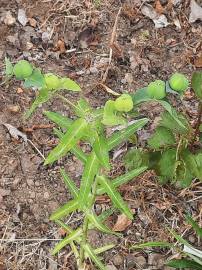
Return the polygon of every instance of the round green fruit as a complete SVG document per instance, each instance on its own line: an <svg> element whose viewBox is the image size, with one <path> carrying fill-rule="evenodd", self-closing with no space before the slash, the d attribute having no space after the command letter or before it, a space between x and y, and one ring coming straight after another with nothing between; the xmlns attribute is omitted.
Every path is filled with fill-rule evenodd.
<svg viewBox="0 0 202 270"><path fill-rule="evenodd" d="M31 75L33 71L32 65L27 61L25 60L20 60L19 62L14 65L13 72L17 79L24 79L30 76L31 76Z"/></svg>
<svg viewBox="0 0 202 270"><path fill-rule="evenodd" d="M165 86L166 88L165 82L161 80L157 80L155 81L150 83L147 88L147 92L150 98L159 99L157 100L163 99L166 95L166 91Z"/></svg>
<svg viewBox="0 0 202 270"><path fill-rule="evenodd" d="M174 73L176 74L173 74L169 80L169 84L171 88L175 91L179 92L183 92L187 89L189 85L189 81L188 80L183 74L179 73Z"/></svg>
<svg viewBox="0 0 202 270"><path fill-rule="evenodd" d="M128 112L132 110L133 108L133 102L132 97L128 94L122 94L121 96L116 99L114 105L115 105L115 109L118 111L123 112Z"/></svg>
<svg viewBox="0 0 202 270"><path fill-rule="evenodd" d="M46 86L48 90L52 90L56 89L60 87L60 79L55 75L51 73L48 73L44 75Z"/></svg>

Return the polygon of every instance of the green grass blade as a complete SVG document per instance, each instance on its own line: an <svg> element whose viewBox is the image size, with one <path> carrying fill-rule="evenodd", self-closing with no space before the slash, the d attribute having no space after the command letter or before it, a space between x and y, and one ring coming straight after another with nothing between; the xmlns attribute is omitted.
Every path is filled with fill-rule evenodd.
<svg viewBox="0 0 202 270"><path fill-rule="evenodd" d="M120 186L120 185L128 183L129 181L133 179L137 176L144 172L147 168L148 167L140 167L140 168L132 170L133 171L130 171L123 175L112 180L112 182L111 182L115 189L116 188ZM104 193L105 193L105 191L103 187L99 187L97 190L97 194L100 195Z"/></svg>
<svg viewBox="0 0 202 270"><path fill-rule="evenodd" d="M60 169L60 172L62 176L66 186L70 191L71 193L74 198L78 198L79 191L75 184L73 180L71 180L69 176L66 173L64 169Z"/></svg>
<svg viewBox="0 0 202 270"><path fill-rule="evenodd" d="M97 265L100 270L107 270L107 269L96 254L95 253L93 250L93 249L89 244L85 244L84 246L83 244L83 247L88 256L90 257L93 262Z"/></svg>
<svg viewBox="0 0 202 270"><path fill-rule="evenodd" d="M163 242L159 241L160 242L148 242L135 245L134 245L130 248L135 249L142 249L152 247L173 247L174 245L170 243L166 242Z"/></svg>
<svg viewBox="0 0 202 270"><path fill-rule="evenodd" d="M143 118L143 119L138 120L133 124L122 130L117 132L110 137L107 141L108 142L108 146L109 150L111 150L115 147L117 146L124 141L126 141L138 130L148 123L148 119L147 118Z"/></svg>
<svg viewBox="0 0 202 270"><path fill-rule="evenodd" d="M71 126L65 134L58 145L51 151L46 159L44 164L46 165L52 163L60 158L65 155L68 151L72 149L83 135L83 132L86 127L87 127L87 123L85 119L77 119Z"/></svg>
<svg viewBox="0 0 202 270"><path fill-rule="evenodd" d="M100 184L105 190L105 191L108 195L112 201L115 207L116 207L130 219L132 220L133 219L133 215L127 204L126 204L122 198L122 197L119 192L115 189L113 185L106 177L102 176L98 176L97 179Z"/></svg>
<svg viewBox="0 0 202 270"><path fill-rule="evenodd" d="M55 220L60 219L66 216L70 213L78 209L79 205L77 200L73 199L75 200L72 200L65 204L59 208L52 214L51 213L50 220Z"/></svg>
<svg viewBox="0 0 202 270"><path fill-rule="evenodd" d="M62 248L69 244L73 241L78 239L81 235L82 233L82 229L80 228L76 230L71 232L71 233L57 244L51 253L53 255L54 255L59 252Z"/></svg>
<svg viewBox="0 0 202 270"><path fill-rule="evenodd" d="M176 240L182 244L187 246L192 247L188 242L179 235L173 230L169 228L168 229L173 236L174 236Z"/></svg>
<svg viewBox="0 0 202 270"><path fill-rule="evenodd" d="M79 198L78 196L79 204L81 209L86 206L88 201L89 201L89 195L91 191L92 186L95 176L97 173L99 166L99 162L94 152L92 152L88 157L84 169L81 181L80 187Z"/></svg>

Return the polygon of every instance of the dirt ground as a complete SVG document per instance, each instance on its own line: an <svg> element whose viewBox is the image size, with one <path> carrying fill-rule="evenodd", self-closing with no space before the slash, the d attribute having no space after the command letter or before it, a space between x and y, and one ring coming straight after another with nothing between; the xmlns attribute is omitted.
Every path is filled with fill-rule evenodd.
<svg viewBox="0 0 202 270"><path fill-rule="evenodd" d="M13 63L20 59L27 59L47 72L51 72L74 79L82 86L82 93L95 107L103 105L106 100L113 97L105 88L97 83L102 81L106 70L109 57L111 35L118 11L122 7L116 30L116 42L113 48L112 62L104 84L120 94L125 91L132 92L155 79L167 79L171 73L177 70L190 76L193 70L202 67L201 48L202 26L200 20L189 24L190 1L173 1L108 0L40 0L12 0L8 1L0 0L0 72L0 76L3 80L4 56L9 57ZM8 123L25 133L34 145L46 156L57 142L52 133L52 124L42 115L43 108L55 111L71 117L71 110L57 99L44 105L27 121L23 121L23 114L29 107L35 96L35 91L23 88L19 81L13 81L8 85L0 84L0 239L0 270L39 270L76 269L75 262L69 248L62 250L58 256L52 257L50 251L58 240L64 236L61 230L49 220L50 213L70 198L59 173L59 167L63 165L78 184L82 171L82 165L71 155L52 166L43 167L43 159L31 144L12 138L3 123ZM171 252L157 248L152 250L136 251L127 249L132 244L145 241L172 240L166 230L166 226L171 226L197 247L201 248L201 244L186 224L183 215L188 211L200 224L202 220L202 186L195 180L190 188L182 190L169 186L160 186L150 171L121 188L121 192L135 213L135 220L124 231L121 239L93 231L88 236L94 247L109 243L117 243L117 248L105 253L104 260L109 269L145 269L168 270L172 268L163 266L166 259L172 256ZM166 27L157 29L152 21L141 13L142 2L147 2L159 12L165 15L169 23ZM183 100L194 122L197 105L191 93ZM154 120L160 113L159 107L142 107L142 113ZM120 174L124 168L121 162L115 162L113 171L111 173L114 177ZM80 224L83 217L76 213L68 219L68 224ZM19 9L23 9L26 13L24 26L17 20ZM101 211L109 206L109 202L97 201L96 211ZM152 127L139 135L140 144L151 132ZM69 92L64 94L74 102L78 96ZM115 215L108 221L115 224L117 216ZM95 269L90 262L89 269ZM154 6L158 2L161 6ZM11 16L9 21L8 11Z"/></svg>

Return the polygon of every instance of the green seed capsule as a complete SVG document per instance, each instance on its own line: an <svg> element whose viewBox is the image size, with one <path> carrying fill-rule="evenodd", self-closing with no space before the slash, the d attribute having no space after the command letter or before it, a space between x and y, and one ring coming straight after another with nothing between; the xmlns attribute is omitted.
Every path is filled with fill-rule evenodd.
<svg viewBox="0 0 202 270"><path fill-rule="evenodd" d="M133 108L133 102L132 97L128 94L122 94L121 96L116 99L114 105L115 105L115 109L118 111L123 112L128 112L132 110Z"/></svg>
<svg viewBox="0 0 202 270"><path fill-rule="evenodd" d="M30 76L31 76L31 75L33 71L33 69L31 65L28 61L24 60L21 60L17 63L16 63L13 69L13 72L17 79L24 79Z"/></svg>
<svg viewBox="0 0 202 270"><path fill-rule="evenodd" d="M147 92L150 98L158 99L158 100L162 99L166 96L166 92L165 87L166 86L164 81L160 80L156 80L156 81L150 83L147 88Z"/></svg>
<svg viewBox="0 0 202 270"><path fill-rule="evenodd" d="M55 75L51 73L48 73L44 75L46 86L48 90L53 90L59 88L60 84L60 79Z"/></svg>
<svg viewBox="0 0 202 270"><path fill-rule="evenodd" d="M189 81L188 80L183 74L179 73L174 73L176 74L173 74L169 80L170 87L175 91L179 92L183 92L187 89L189 85Z"/></svg>

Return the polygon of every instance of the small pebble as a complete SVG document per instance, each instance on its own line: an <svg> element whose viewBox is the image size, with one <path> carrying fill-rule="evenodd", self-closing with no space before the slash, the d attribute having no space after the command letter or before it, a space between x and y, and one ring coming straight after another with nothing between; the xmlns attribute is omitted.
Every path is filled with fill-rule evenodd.
<svg viewBox="0 0 202 270"><path fill-rule="evenodd" d="M34 199L36 195L34 191L31 191L30 194L30 198Z"/></svg>
<svg viewBox="0 0 202 270"><path fill-rule="evenodd" d="M49 197L50 197L48 192L45 192L44 195L44 199L49 199Z"/></svg>
<svg viewBox="0 0 202 270"><path fill-rule="evenodd" d="M123 257L119 254L115 255L113 258L113 262L115 266L121 266L123 263Z"/></svg>

